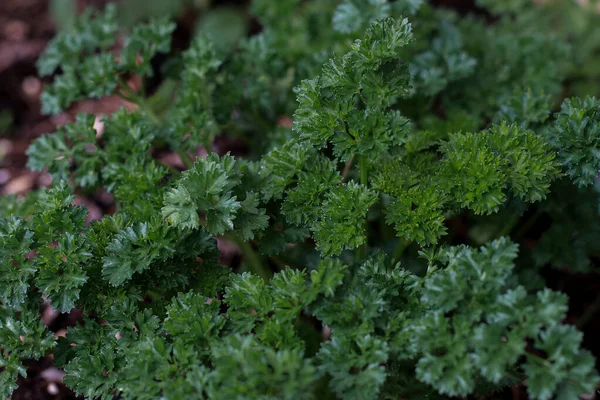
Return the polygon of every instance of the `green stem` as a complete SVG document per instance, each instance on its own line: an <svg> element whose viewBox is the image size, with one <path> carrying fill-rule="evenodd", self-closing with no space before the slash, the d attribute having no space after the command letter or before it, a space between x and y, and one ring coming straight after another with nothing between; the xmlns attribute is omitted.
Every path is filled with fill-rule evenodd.
<svg viewBox="0 0 600 400"><path fill-rule="evenodd" d="M587 307L582 316L578 318L575 325L580 330L591 321L596 313L600 311L600 294L591 305Z"/></svg>
<svg viewBox="0 0 600 400"><path fill-rule="evenodd" d="M182 149L178 149L177 153L179 156L186 169L190 169L194 166L194 162L189 155L189 154Z"/></svg>
<svg viewBox="0 0 600 400"><path fill-rule="evenodd" d="M393 255L393 259L397 262L399 262L401 257L407 248L411 243L412 242L403 238L398 238L398 243L394 251Z"/></svg>
<svg viewBox="0 0 600 400"><path fill-rule="evenodd" d="M368 164L366 156L362 155L359 158L360 178L360 182L361 184L366 186L368 183Z"/></svg>
<svg viewBox="0 0 600 400"><path fill-rule="evenodd" d="M368 184L368 162L366 156L363 155L359 156L360 183L365 186L369 185ZM364 243L358 248L356 253L357 261L359 261L365 258L367 254L368 240L368 223L366 218L364 224L365 236L366 238Z"/></svg>
<svg viewBox="0 0 600 400"><path fill-rule="evenodd" d="M342 172L342 177L341 182L344 182L351 168L353 160L353 157L351 157L346 163Z"/></svg>
<svg viewBox="0 0 600 400"><path fill-rule="evenodd" d="M211 131L208 136L204 144L207 154L213 153L212 146L216 134L215 133Z"/></svg>
<svg viewBox="0 0 600 400"><path fill-rule="evenodd" d="M518 240L522 238L537 221L542 214L542 211L538 208L536 212L521 226L515 234L514 236L516 240Z"/></svg>
<svg viewBox="0 0 600 400"><path fill-rule="evenodd" d="M280 271L285 269L287 265L285 262L278 257L276 256L271 256L270 258L277 266L277 267Z"/></svg>
<svg viewBox="0 0 600 400"><path fill-rule="evenodd" d="M517 224L519 220L519 217L513 214L511 214L508 220L495 236L495 238L499 238L510 234Z"/></svg>
<svg viewBox="0 0 600 400"><path fill-rule="evenodd" d="M140 108L147 114L149 119L156 125L161 125L161 119L157 116L149 105L144 98L134 91L128 86L126 82L119 78L120 86L122 93L116 93L121 97L126 100L136 104Z"/></svg>
<svg viewBox="0 0 600 400"><path fill-rule="evenodd" d="M181 173L181 171L175 167L166 163L162 162L161 161L161 165L162 165L168 169L173 175L180 175Z"/></svg>
<svg viewBox="0 0 600 400"><path fill-rule="evenodd" d="M162 123L161 119L158 116L151 108L142 97L140 100L137 105L140 106L148 116L149 119L156 125L161 125Z"/></svg>
<svg viewBox="0 0 600 400"><path fill-rule="evenodd" d="M245 261L250 271L262 277L266 281L270 280L273 275L272 271L263 265L259 257L249 243L249 242L243 240L236 235L232 235L231 237L238 246L242 252Z"/></svg>

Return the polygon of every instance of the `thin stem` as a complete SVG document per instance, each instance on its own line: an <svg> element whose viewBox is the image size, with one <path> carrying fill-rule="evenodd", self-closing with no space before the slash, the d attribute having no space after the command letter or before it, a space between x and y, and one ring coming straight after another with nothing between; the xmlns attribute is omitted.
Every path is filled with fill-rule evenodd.
<svg viewBox="0 0 600 400"><path fill-rule="evenodd" d="M361 184L366 186L368 183L368 162L366 156L362 155L359 158L360 179Z"/></svg>
<svg viewBox="0 0 600 400"><path fill-rule="evenodd" d="M277 266L277 267L280 271L285 269L288 265L287 263L286 263L278 257L276 256L271 256L270 258Z"/></svg>
<svg viewBox="0 0 600 400"><path fill-rule="evenodd" d="M587 307L582 316L578 318L575 325L580 330L591 321L595 314L600 311L600 294L589 307Z"/></svg>
<svg viewBox="0 0 600 400"><path fill-rule="evenodd" d="M239 247L244 257L246 264L251 271L256 274L262 277L266 281L270 280L273 275L272 271L262 264L261 260L252 247L249 243L240 238L236 235L230 236Z"/></svg>
<svg viewBox="0 0 600 400"><path fill-rule="evenodd" d="M367 186L368 184L368 162L366 156L362 155L359 158L360 182L362 185ZM364 223L365 237L365 241L357 250L356 257L357 255L357 260L361 260L365 258L367 254L368 240L368 223L366 218Z"/></svg>
<svg viewBox="0 0 600 400"><path fill-rule="evenodd" d="M190 169L194 166L194 162L189 155L189 154L182 149L178 149L177 153L179 156L186 169Z"/></svg>
<svg viewBox="0 0 600 400"><path fill-rule="evenodd" d="M215 136L215 134L216 133L213 132L209 133L208 137L204 144L207 154L209 154L213 152L213 150L212 149Z"/></svg>
<svg viewBox="0 0 600 400"><path fill-rule="evenodd" d="M145 84L144 79L143 77L140 77L140 93L142 97L142 98L146 98L146 88Z"/></svg>
<svg viewBox="0 0 600 400"><path fill-rule="evenodd" d="M519 390L517 386L513 385L511 385L512 397L513 395L513 400L518 400L520 399Z"/></svg>
<svg viewBox="0 0 600 400"><path fill-rule="evenodd" d="M363 92L359 92L358 94L360 98L364 105L367 105L367 102L363 94L361 93Z"/></svg>
<svg viewBox="0 0 600 400"><path fill-rule="evenodd" d="M156 115L152 109L148 104L145 99L129 87L129 86L123 79L119 78L120 87L122 91L121 93L117 92L120 97L128 101L136 104L139 108L143 109L153 123L157 125L161 125L161 119Z"/></svg>
<svg viewBox="0 0 600 400"><path fill-rule="evenodd" d="M168 169L172 174L176 175L180 175L181 173L181 171L175 167L164 162L161 162L161 166L162 165Z"/></svg>
<svg viewBox="0 0 600 400"><path fill-rule="evenodd" d="M158 116L151 108L142 97L140 100L138 104L144 111L148 116L151 121L156 125L161 125L162 123L161 119Z"/></svg>
<svg viewBox="0 0 600 400"><path fill-rule="evenodd" d="M351 157L347 162L345 165L341 175L342 177L341 182L343 183L345 180L351 168L353 160L353 157Z"/></svg>
<svg viewBox="0 0 600 400"><path fill-rule="evenodd" d="M541 216L542 215L542 211L538 208L536 212L518 229L514 236L516 240L518 240L522 238L537 221Z"/></svg>
<svg viewBox="0 0 600 400"><path fill-rule="evenodd" d="M393 259L398 262L408 246L411 244L411 241L407 240L403 238L398 238L398 243L394 251L393 255Z"/></svg>
<svg viewBox="0 0 600 400"><path fill-rule="evenodd" d="M519 220L519 217L513 214L511 214L508 220L495 236L495 238L499 238L510 234L515 227Z"/></svg>

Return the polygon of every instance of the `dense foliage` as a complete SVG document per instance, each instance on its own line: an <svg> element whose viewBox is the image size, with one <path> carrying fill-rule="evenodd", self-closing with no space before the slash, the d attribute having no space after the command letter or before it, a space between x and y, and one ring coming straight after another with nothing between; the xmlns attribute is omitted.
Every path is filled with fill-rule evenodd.
<svg viewBox="0 0 600 400"><path fill-rule="evenodd" d="M600 26L598 16L569 2L481 1L482 16L462 16L417 0L318 0L254 0L251 11L263 25L262 32L225 45L199 33L185 52L170 52L174 22L160 19L137 25L122 38L113 6L98 14L87 13L53 40L38 63L40 75L54 77L42 96L43 112L55 115L80 100L118 94L138 106L97 119L87 114L36 140L28 151L30 169L51 173L52 186L23 198L0 198L0 395L8 397L25 371L22 361L53 354L55 363L66 371L65 384L88 398L163 399L397 399L484 395L524 381L531 399L573 399L594 391L599 381L592 354L581 347L582 333L564 322L568 297L545 287L537 271L547 265L589 271L600 240L598 170L600 166L600 101L585 94L595 77L583 68L600 46L588 32ZM39 319L42 300L63 313L78 308L86 317L58 340ZM116 212L90 223L85 207L73 205L74 194L105 190L114 197ZM532 248L518 245L532 220L546 212L554 221ZM220 134L246 141L250 149L244 158L211 151ZM242 252L242 266L222 266L218 241L234 243ZM153 93L130 88L129 76L150 77L160 72L163 84ZM162 163L154 156L157 149L176 151L185 165L184 172ZM468 218L469 232L461 235L448 220ZM568 17L577 18L584 30L554 25ZM170 56L159 72L152 61L159 52ZM201 146L209 155L196 157Z"/></svg>

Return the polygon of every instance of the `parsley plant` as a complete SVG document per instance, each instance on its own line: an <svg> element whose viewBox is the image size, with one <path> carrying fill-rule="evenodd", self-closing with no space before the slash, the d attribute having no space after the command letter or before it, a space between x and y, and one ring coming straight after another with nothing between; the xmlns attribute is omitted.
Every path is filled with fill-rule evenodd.
<svg viewBox="0 0 600 400"><path fill-rule="evenodd" d="M103 131L99 134L94 116L84 115L35 141L28 150L30 169L52 174L52 187L31 193L25 200L9 196L0 200L0 396L8 397L26 371L22 361L52 354L57 365L65 370L64 384L86 398L155 399L416 399L488 394L524 382L531 399L572 399L595 390L599 380L592 354L581 347L582 333L564 322L568 297L546 288L537 270L546 265L589 271L599 243L600 100L563 94L577 91L578 61L591 55L578 46L582 33L551 29L561 12L529 1L479 0L495 21L436 8L421 0L254 0L251 11L262 23L264 29L229 49L217 46L200 34L182 54L169 51L174 22L156 19L134 27L117 46L116 8L110 6L98 14L86 13L51 42L38 64L40 75L54 77L42 96L43 112L55 115L80 100L116 94L137 105L102 117ZM39 309L43 300L62 313L78 308L85 318L57 339L40 320ZM92 193L102 189L114 196L115 212L87 224L85 207L73 205L74 193ZM151 62L158 53L171 54L162 85L154 95L132 89L126 82L133 74L145 78L158 72ZM215 152L215 138L223 133L250 144L246 158ZM545 212L554 220L532 248L521 245L531 220ZM218 240L235 244L243 254L241 267L220 265ZM155 148L177 152L185 165L183 172L153 158ZM459 232L454 220L468 219L467 232ZM280 122L283 116L294 119L291 129ZM209 155L196 157L201 146Z"/></svg>

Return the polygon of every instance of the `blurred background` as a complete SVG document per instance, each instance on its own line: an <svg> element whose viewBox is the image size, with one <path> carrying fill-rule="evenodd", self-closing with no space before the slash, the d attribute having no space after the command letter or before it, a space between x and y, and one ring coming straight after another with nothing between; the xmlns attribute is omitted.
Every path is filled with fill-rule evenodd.
<svg viewBox="0 0 600 400"><path fill-rule="evenodd" d="M209 36L218 48L231 49L242 38L261 31L260 23L252 13L252 0L0 0L0 195L25 193L32 188L43 186L47 176L29 171L24 168L26 157L24 153L31 140L72 119L77 112L100 114L113 112L124 105L123 100L114 96L96 100L84 100L59 115L51 117L41 115L39 99L44 83L37 75L35 63L48 42L58 31L69 29L78 14L89 7L102 8L109 3L116 3L121 26L125 31L140 21L159 16L172 16L178 23L173 39L174 52L185 50L193 37L201 33ZM533 18L524 17L520 24L530 30L537 31L538 16L543 14L545 21L541 32L545 31L549 20L558 36L571 42L575 59L565 84L564 96L600 95L600 1L596 0L398 0L408 4L429 3L435 7L452 9L463 15L472 14L485 17L491 24L497 21L500 14L520 15L522 10L531 9L533 4L544 11L540 14L533 13ZM152 90L160 85L162 78L158 75L145 84ZM321 0L324 9L334 7L342 0ZM161 65L166 60L160 56L152 64ZM269 7L269 1L261 1L262 7ZM317 31L328 27L314 27Z"/></svg>
<svg viewBox="0 0 600 400"><path fill-rule="evenodd" d="M48 177L25 169L26 157L24 153L33 138L55 130L56 125L62 125L79 112L99 114L113 112L124 105L123 100L114 96L98 100L80 102L65 113L52 117L41 115L39 98L43 88L43 81L37 77L35 62L47 44L58 31L69 28L77 15L88 7L102 8L109 3L118 3L120 23L125 30L139 22L153 17L169 15L178 21L173 40L174 50L186 49L192 37L200 32L208 34L217 44L228 46L244 36L260 30L258 23L249 14L250 1L244 0L0 0L0 195L23 194L35 187L43 186Z"/></svg>

